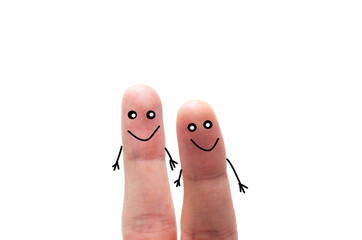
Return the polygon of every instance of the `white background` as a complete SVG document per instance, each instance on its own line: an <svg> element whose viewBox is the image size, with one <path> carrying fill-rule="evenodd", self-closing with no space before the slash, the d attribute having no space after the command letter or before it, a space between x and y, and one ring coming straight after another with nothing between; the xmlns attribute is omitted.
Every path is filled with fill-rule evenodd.
<svg viewBox="0 0 362 240"><path fill-rule="evenodd" d="M123 91L133 83L144 83L153 87L159 94L163 102L167 146L177 161L178 155L175 126L176 113L181 104L191 99L203 99L212 105L218 117L226 143L227 155L232 161L242 180L250 188L245 195L238 192L237 183L228 168L240 239L362 239L362 163L362 87L362 7L360 1L206 1L86 1L74 0L52 1L10 1L2 0L0 7L0 239L121 239L121 211L123 196L123 171L113 172L111 166L115 161L121 142L121 99ZM183 194L181 189L171 186L179 225ZM177 178L177 172L169 172L170 183Z"/></svg>

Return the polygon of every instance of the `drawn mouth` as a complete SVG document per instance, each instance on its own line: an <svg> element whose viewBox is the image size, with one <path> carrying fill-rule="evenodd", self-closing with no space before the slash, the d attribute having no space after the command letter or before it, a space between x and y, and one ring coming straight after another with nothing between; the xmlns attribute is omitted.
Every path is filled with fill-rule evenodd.
<svg viewBox="0 0 362 240"><path fill-rule="evenodd" d="M141 141L147 141L151 139L158 130L160 128L160 124L151 135L149 138L145 139L140 138L138 137L130 131L128 129L128 131L132 136Z"/></svg>
<svg viewBox="0 0 362 240"><path fill-rule="evenodd" d="M217 144L219 140L219 138L217 138L216 142L214 144L210 149L206 149L201 147L195 143L196 142L192 140L194 139L190 139L193 144L200 149L204 151L210 151L214 149Z"/></svg>

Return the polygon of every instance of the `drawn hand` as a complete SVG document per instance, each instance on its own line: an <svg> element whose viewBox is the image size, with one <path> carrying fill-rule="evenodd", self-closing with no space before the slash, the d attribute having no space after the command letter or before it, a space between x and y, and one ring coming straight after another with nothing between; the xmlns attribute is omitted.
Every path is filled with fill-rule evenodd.
<svg viewBox="0 0 362 240"><path fill-rule="evenodd" d="M248 189L248 187L239 182L239 189L241 193L242 191L245 195L245 191L244 188Z"/></svg>
<svg viewBox="0 0 362 240"><path fill-rule="evenodd" d="M178 162L177 162L172 159L171 160L170 158L169 163L172 171L175 167L176 169L176 164L178 164Z"/></svg>
<svg viewBox="0 0 362 240"><path fill-rule="evenodd" d="M180 186L180 179L179 179L175 181L174 180L174 185L175 183L177 188L178 187Z"/></svg>
<svg viewBox="0 0 362 240"><path fill-rule="evenodd" d="M114 171L115 171L117 167L118 171L120 169L118 161L113 165L112 164L113 170Z"/></svg>

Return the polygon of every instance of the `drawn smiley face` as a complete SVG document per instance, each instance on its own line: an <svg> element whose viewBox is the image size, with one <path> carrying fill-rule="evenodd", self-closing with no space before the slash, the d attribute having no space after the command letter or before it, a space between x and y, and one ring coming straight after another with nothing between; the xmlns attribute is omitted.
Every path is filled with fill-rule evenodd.
<svg viewBox="0 0 362 240"><path fill-rule="evenodd" d="M126 131L132 136L138 140L143 141L149 141L155 134L158 130L159 130L160 126L159 124L149 137L145 138L142 138L138 136L129 130ZM150 110L145 113L147 120L153 120L156 116L156 115L155 111L151 110ZM128 118L131 120L135 120L137 117L137 112L134 110L130 110L128 113Z"/></svg>
<svg viewBox="0 0 362 240"><path fill-rule="evenodd" d="M139 84L130 87L124 92L122 100L122 112L121 116L122 124L122 140L124 157L131 159L159 159L164 157L165 151L163 146L165 146L165 142L163 122L162 105L161 100L156 91L147 85Z"/></svg>
<svg viewBox="0 0 362 240"><path fill-rule="evenodd" d="M190 140L195 146L201 150L208 152L208 151L212 151L216 146L219 140L219 138L218 136L214 143L210 148L206 148L202 147L195 142L196 141L191 138ZM213 124L211 120L205 120L203 123L203 127L207 130L211 129L213 125ZM188 131L193 132L197 131L197 125L194 123L189 123L187 127Z"/></svg>

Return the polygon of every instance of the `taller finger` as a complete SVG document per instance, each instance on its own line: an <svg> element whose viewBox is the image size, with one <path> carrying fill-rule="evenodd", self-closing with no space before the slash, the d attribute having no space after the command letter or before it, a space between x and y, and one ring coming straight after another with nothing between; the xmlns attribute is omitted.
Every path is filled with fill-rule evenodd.
<svg viewBox="0 0 362 240"><path fill-rule="evenodd" d="M125 190L122 220L122 226L123 236L124 240L133 239L176 239L176 224L173 205L170 190L165 161L165 139L162 114L162 108L161 101L157 93L150 87L143 85L136 85L127 89L123 96L122 109L122 135L125 178Z"/></svg>

